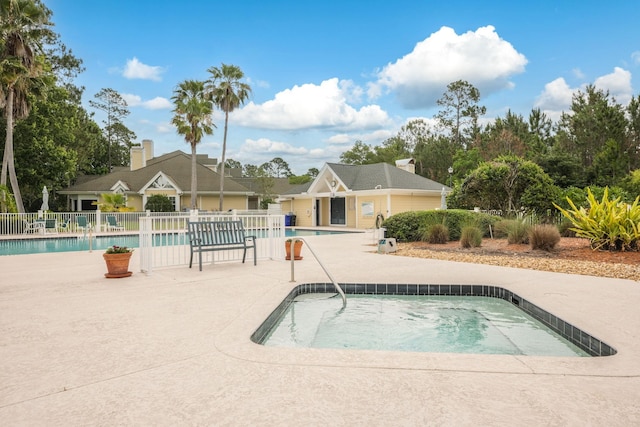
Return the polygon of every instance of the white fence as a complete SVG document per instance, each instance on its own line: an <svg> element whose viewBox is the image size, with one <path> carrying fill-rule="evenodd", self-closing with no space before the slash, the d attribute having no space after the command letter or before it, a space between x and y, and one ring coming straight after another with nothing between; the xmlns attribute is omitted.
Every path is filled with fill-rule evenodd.
<svg viewBox="0 0 640 427"><path fill-rule="evenodd" d="M33 232L32 224L39 221L54 220L57 233L85 231L82 224L89 224L94 234L113 232L113 228L109 227L107 218L111 216L115 219L119 231L137 233L139 229L139 219L150 215L160 218L172 218L177 221L190 215L188 212L105 212L97 211L65 212L43 212L19 214L15 213L0 213L0 238L18 235ZM215 215L227 217L231 215L249 216L258 216L268 214L267 210L255 210L237 211L217 213ZM200 211L200 217L212 216L215 214ZM48 234L52 230L46 230ZM272 213L281 213L277 211Z"/></svg>
<svg viewBox="0 0 640 427"><path fill-rule="evenodd" d="M187 221L241 220L245 229L246 235L256 235L256 254L258 259L284 259L284 252L285 222L282 213L271 213L264 211L235 211L210 213L193 211L187 214L167 216L148 215L139 217L140 243L139 251L141 270L149 274L156 268L188 265L190 256L190 249L187 231ZM241 261L243 250L230 250L203 253L203 263L234 261ZM197 268L197 255L193 257ZM251 259L253 255L249 253L246 258Z"/></svg>
<svg viewBox="0 0 640 427"><path fill-rule="evenodd" d="M0 214L0 238L17 239L36 237L31 233L56 234L60 237L67 235L87 236L87 228L79 225L85 223L90 225L91 232L88 236L123 235L139 234L139 248L133 256L140 256L141 271L150 273L156 268L189 265L190 249L187 233L187 221L241 220L247 235L256 235L256 254L258 259L284 259L285 218L279 210L259 210L217 212L202 211L161 213L141 212L107 212L93 211L54 213L50 212L18 214L14 213ZM203 253L203 263L237 261L242 259L242 251L238 250ZM44 227L32 228L32 223L45 220L55 220L56 227L53 231ZM109 214L115 216L118 226L116 230L108 228L106 218ZM249 253L247 257L253 258L253 254Z"/></svg>

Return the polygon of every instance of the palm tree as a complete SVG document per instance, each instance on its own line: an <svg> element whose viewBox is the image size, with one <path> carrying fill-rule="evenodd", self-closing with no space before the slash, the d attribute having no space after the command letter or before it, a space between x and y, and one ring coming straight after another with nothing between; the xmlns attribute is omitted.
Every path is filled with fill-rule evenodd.
<svg viewBox="0 0 640 427"><path fill-rule="evenodd" d="M24 208L15 171L13 141L13 129L16 121L25 117L29 114L30 105L28 101L30 93L34 93L37 86L43 82L38 78L45 74L42 58L43 50L43 42L54 39L54 32L49 28L53 25L50 20L51 11L38 0L0 0L0 108L4 108L6 123L6 134L5 147L0 178L0 185L6 185L8 173L18 212L23 213Z"/></svg>
<svg viewBox="0 0 640 427"><path fill-rule="evenodd" d="M212 122L211 116L213 112L213 103L210 98L205 93L205 82L193 80L185 80L175 89L172 99L175 105L173 112L172 124L176 126L178 133L184 136L186 142L190 144L191 148L191 209L196 209L197 191L197 174L196 147L200 142L204 135L211 135L215 126Z"/></svg>
<svg viewBox="0 0 640 427"><path fill-rule="evenodd" d="M223 63L221 67L212 67L207 70L210 73L211 77L207 83L207 91L215 104L219 108L225 113L225 120L220 174L220 185L219 210L223 211L224 184L226 147L229 113L233 111L247 100L251 92L251 87L247 84L240 81L245 75L238 66L232 65L227 65Z"/></svg>

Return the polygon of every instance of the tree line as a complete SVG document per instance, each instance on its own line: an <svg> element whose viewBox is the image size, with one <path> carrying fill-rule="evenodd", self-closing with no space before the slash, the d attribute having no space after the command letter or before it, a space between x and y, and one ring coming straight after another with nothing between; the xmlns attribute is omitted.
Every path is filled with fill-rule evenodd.
<svg viewBox="0 0 640 427"><path fill-rule="evenodd" d="M461 80L450 83L437 104L442 108L430 121L422 119L413 120L404 125L396 135L374 147L357 140L351 149L341 154L340 161L349 164L363 164L385 162L393 164L397 159L415 158L417 174L444 184L452 183L454 188L449 200L452 207L469 208L476 206L505 211L529 210L540 213L552 208L552 203L567 204L563 201L568 194L578 200L586 200L586 188L595 188L595 193L602 194L602 188L611 187L613 194L628 202L633 201L640 193L640 97L634 96L626 107L620 104L607 92L590 85L574 94L569 111L562 113L559 120L554 123L541 109L532 109L528 118L510 111L483 126L479 121L487 109L480 105L480 93L472 84Z"/></svg>

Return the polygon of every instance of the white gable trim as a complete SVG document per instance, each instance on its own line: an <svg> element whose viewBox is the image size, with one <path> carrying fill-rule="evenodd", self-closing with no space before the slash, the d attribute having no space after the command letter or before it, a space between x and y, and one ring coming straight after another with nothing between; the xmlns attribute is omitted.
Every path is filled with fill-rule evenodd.
<svg viewBox="0 0 640 427"><path fill-rule="evenodd" d="M325 164L306 192L309 194L324 194L341 191L349 191L349 190L339 177L328 164Z"/></svg>
<svg viewBox="0 0 640 427"><path fill-rule="evenodd" d="M183 192L181 188L175 183L176 182L164 173L165 172L160 171L140 189L139 194L145 194L148 189L171 189L175 190L177 194L182 194Z"/></svg>
<svg viewBox="0 0 640 427"><path fill-rule="evenodd" d="M119 180L109 189L114 193L119 193L123 194L129 191L130 191L130 189L126 183L120 180Z"/></svg>

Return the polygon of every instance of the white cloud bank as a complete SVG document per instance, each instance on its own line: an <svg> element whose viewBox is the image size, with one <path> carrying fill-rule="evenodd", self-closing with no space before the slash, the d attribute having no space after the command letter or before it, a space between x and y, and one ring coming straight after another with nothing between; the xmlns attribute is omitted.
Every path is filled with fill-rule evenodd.
<svg viewBox="0 0 640 427"><path fill-rule="evenodd" d="M253 164L257 166L269 161L276 157L280 157L286 160L291 168L297 171L298 174L305 173L308 168L314 167L318 167L321 162L334 161L344 151L343 147L331 145L324 148L312 148L301 146L297 147L289 143L277 141L267 138L260 138L258 139L246 139L244 143L238 150L229 153L230 157L234 158L244 164Z"/></svg>
<svg viewBox="0 0 640 427"><path fill-rule="evenodd" d="M157 81L161 80L160 74L164 71L162 67L156 66L152 66L144 64L135 57L132 59L127 61L126 66L123 72L123 76L128 79L139 79Z"/></svg>
<svg viewBox="0 0 640 427"><path fill-rule="evenodd" d="M544 90L537 99L534 106L541 109L553 120L557 120L562 112L569 112L571 105L573 95L580 91L584 92L586 85L582 85L572 89L563 78L558 78L553 81L546 84ZM612 73L596 78L593 84L597 89L607 92L608 91L611 97L618 103L622 105L627 105L633 95L633 90L631 82L631 73L619 67L615 67Z"/></svg>
<svg viewBox="0 0 640 427"><path fill-rule="evenodd" d="M259 105L251 102L241 109L233 113L233 122L251 128L283 130L318 129L322 128L343 130L356 129L373 129L382 127L389 124L390 120L386 112L377 105L367 105L357 109L348 103L357 101L362 90L349 81L339 81L336 77L323 81L320 85L312 84L297 85L290 89L277 93L273 99Z"/></svg>
<svg viewBox="0 0 640 427"><path fill-rule="evenodd" d="M514 86L509 80L511 76L523 72L527 63L525 56L517 52L510 43L500 38L492 25L459 35L451 28L444 27L416 45L413 51L393 63L386 66L378 73L378 80L370 84L368 94L373 100L386 92L393 91L402 106L412 109L433 107L445 91L448 84L458 80L466 80L480 90L482 96L485 97L494 92Z"/></svg>

